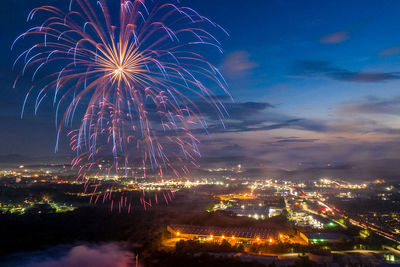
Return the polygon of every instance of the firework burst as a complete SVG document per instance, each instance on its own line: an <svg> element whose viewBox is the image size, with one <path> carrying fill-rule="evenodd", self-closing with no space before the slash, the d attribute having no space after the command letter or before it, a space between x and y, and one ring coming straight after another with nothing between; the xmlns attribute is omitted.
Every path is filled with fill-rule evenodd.
<svg viewBox="0 0 400 267"><path fill-rule="evenodd" d="M30 38L36 43L22 52L13 65L22 64L22 70L15 83L27 72L32 75L32 86L26 96L22 112L30 96L35 95L35 114L44 99L50 98L56 110L57 143L64 129L69 128L70 145L77 155L71 164L78 169L81 178L98 166L101 155L113 154L113 161L108 170L123 170L127 177L133 169L129 166L139 158L145 177L147 168L160 177L169 170L178 176L189 171L185 163L174 168L170 157L196 165L195 159L200 156L197 139L192 132L202 127L207 133L207 124L194 100L199 99L213 109L221 121L227 115L222 103L209 88L217 88L229 96L225 82L217 67L208 62L204 56L205 49L210 48L222 51L219 41L211 34L209 29L225 32L220 26L190 8L162 1L124 0L113 6L105 0L72 0L65 11L54 6L43 6L32 10L28 16L28 21L40 19L40 25L31 28L16 39L12 46L22 39ZM79 117L79 126L74 127L74 117ZM45 77L40 73L49 73Z"/></svg>

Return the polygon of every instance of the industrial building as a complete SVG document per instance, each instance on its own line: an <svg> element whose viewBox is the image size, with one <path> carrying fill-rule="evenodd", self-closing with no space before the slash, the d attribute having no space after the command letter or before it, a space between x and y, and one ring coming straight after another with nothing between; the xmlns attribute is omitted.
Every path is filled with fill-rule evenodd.
<svg viewBox="0 0 400 267"><path fill-rule="evenodd" d="M184 225L171 225L167 227L167 231L171 233L173 237L186 240L213 241L215 242L225 240L232 244L239 243L272 243L276 242L278 238L283 237L277 231L272 229L258 228L221 227L202 226Z"/></svg>

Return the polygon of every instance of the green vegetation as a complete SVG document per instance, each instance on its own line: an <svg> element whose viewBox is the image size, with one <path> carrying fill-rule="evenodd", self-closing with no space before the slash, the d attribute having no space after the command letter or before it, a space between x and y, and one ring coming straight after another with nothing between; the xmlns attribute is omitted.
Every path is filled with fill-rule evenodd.
<svg viewBox="0 0 400 267"><path fill-rule="evenodd" d="M53 202L52 202L41 201L36 203L34 202L26 202L22 204L10 204L2 205L0 209L3 213L7 213L21 215L28 213L31 213L33 210L42 211L44 206L48 206L48 209L46 209L47 214L48 213L54 212L58 213L69 212L75 210L76 208L71 205L61 204Z"/></svg>

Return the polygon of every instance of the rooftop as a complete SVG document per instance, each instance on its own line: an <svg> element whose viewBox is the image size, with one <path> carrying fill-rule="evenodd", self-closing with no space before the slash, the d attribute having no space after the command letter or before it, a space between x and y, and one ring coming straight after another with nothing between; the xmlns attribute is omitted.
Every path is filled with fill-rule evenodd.
<svg viewBox="0 0 400 267"><path fill-rule="evenodd" d="M182 234L199 235L210 236L208 235L219 236L224 236L229 237L233 236L239 238L257 238L265 239L273 237L277 235L277 231L273 229L259 228L253 228L231 227L222 227L204 226L182 225L170 225L169 228L171 228L174 232L178 232Z"/></svg>

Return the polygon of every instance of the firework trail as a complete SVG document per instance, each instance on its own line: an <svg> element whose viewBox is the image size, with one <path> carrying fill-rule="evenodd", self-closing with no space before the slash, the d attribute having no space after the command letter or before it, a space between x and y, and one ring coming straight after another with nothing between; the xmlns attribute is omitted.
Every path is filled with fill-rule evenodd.
<svg viewBox="0 0 400 267"><path fill-rule="evenodd" d="M215 30L226 33L220 26L190 8L163 1L137 0L121 0L112 5L105 0L71 0L65 10L52 6L43 6L32 10L26 20L41 20L39 24L19 36L13 44L12 48L20 41L28 38L35 43L17 57L14 66L21 65L21 72L14 83L14 87L23 75L31 74L33 85L27 93L22 110L22 116L28 99L35 99L35 114L44 99L51 99L56 111L57 144L64 129L68 129L70 144L76 155L72 162L73 167L78 169L80 179L97 167L102 155L113 154L113 161L108 170L118 172L122 170L125 176L134 175L133 162L139 158L145 176L147 168L160 177L169 172L179 176L188 172L187 162L196 166L195 159L200 156L197 139L193 133L195 129L203 128L207 133L207 124L194 100L207 104L209 109L213 109L221 121L228 115L221 102L209 88L216 88L225 95L229 95L226 84L219 70L203 57L207 47L222 52L219 41L209 32ZM178 167L173 166L172 157L183 163ZM74 123L75 116L79 124Z"/></svg>

